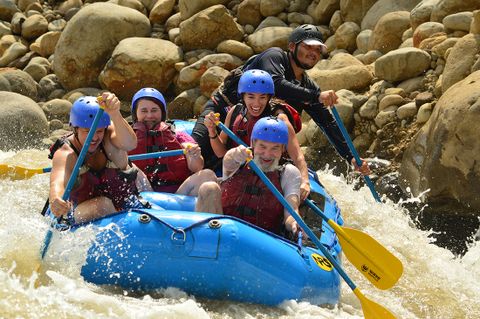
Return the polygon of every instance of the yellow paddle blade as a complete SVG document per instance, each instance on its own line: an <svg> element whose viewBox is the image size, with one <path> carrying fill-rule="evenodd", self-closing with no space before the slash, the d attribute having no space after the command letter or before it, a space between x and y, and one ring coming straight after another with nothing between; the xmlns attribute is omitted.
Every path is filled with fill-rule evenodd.
<svg viewBox="0 0 480 319"><path fill-rule="evenodd" d="M45 170L41 168L35 169L27 168L19 166L4 164L0 164L0 177L3 178L10 178L14 180L27 179L37 174L41 174L45 172Z"/></svg>
<svg viewBox="0 0 480 319"><path fill-rule="evenodd" d="M333 227L338 236L340 244L346 257L372 284L378 288L383 290L391 288L398 280L401 276L403 272L403 266L400 260L386 249L386 248L367 234L358 230L346 227L342 227L329 219L329 225Z"/></svg>
<svg viewBox="0 0 480 319"><path fill-rule="evenodd" d="M358 288L352 291L359 299L361 303L365 319L395 319L396 317L388 310L382 306L370 300L364 296Z"/></svg>

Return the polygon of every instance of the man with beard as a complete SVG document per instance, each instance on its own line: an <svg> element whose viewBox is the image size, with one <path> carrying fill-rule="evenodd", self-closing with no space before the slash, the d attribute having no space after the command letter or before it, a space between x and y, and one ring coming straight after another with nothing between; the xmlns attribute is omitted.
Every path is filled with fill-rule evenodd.
<svg viewBox="0 0 480 319"><path fill-rule="evenodd" d="M253 157L253 160L283 195L297 213L300 202L300 185L302 180L300 172L293 164L278 165L288 143L288 128L285 122L274 117L266 117L257 121L252 131L251 140L252 151L242 146L230 149L224 156L223 165L223 181L218 184L214 182L203 183L200 188L197 202L196 211L201 211L235 216L274 233L282 234L286 231L296 235L299 229L294 219L257 175L245 162Z"/></svg>
<svg viewBox="0 0 480 319"><path fill-rule="evenodd" d="M243 72L252 69L258 69L266 71L272 76L275 87L275 97L285 101L300 113L305 110L326 135L339 154L350 163L355 164L353 157L343 136L333 117L327 107L337 103L338 98L333 90L321 91L317 84L309 78L305 71L311 69L319 62L321 58L327 55L327 49L323 42L323 37L315 25L305 24L296 28L289 37L288 49L286 52L277 47L270 48L248 60L242 68ZM192 135L201 148L203 156L206 160L205 167L215 169L212 165L219 162L214 153L210 144L209 133L204 123L205 116L212 112L220 114L220 121L225 122L226 115L232 106L236 105L239 101L240 97L233 88L236 87L235 78L240 76L233 75L228 77L207 103L203 112L199 117L193 130ZM369 173L367 163L363 161L362 167L358 168L364 175ZM302 193L309 193L310 189L305 182L302 186Z"/></svg>

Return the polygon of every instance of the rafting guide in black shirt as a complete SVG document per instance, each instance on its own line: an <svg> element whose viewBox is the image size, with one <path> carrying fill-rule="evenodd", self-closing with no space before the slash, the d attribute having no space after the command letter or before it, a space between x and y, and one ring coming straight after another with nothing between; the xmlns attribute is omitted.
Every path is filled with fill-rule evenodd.
<svg viewBox="0 0 480 319"><path fill-rule="evenodd" d="M332 106L338 101L338 97L333 90L321 91L317 84L307 75L305 71L314 67L321 59L327 55L327 49L323 41L322 35L315 26L307 24L295 28L289 37L287 52L277 47L270 48L257 55L250 58L243 66L231 71L220 86L213 94L211 98L206 104L204 110L197 120L192 135L202 149L202 155L206 161L205 167L216 169L221 166L221 159L216 157L211 147L207 128L204 124L205 116L211 112L220 113L220 121L224 122L227 114L231 107L237 104L240 98L236 90L239 78L244 71L251 69L258 69L263 70L271 74L275 87L275 97L283 100L299 112L306 111L314 121L322 130L340 155L352 164L356 163L338 126L327 107ZM363 174L369 174L368 164L363 160L363 165L356 168Z"/></svg>

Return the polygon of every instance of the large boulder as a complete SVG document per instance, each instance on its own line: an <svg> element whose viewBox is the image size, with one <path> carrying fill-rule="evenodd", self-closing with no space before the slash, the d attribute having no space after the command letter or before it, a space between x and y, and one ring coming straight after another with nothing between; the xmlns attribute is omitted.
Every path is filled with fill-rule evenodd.
<svg viewBox="0 0 480 319"><path fill-rule="evenodd" d="M381 79L391 82L396 82L406 80L417 76L421 74L430 67L431 57L428 53L420 49L414 48L403 48L391 51L376 60L374 66L376 76Z"/></svg>
<svg viewBox="0 0 480 319"><path fill-rule="evenodd" d="M211 54L206 56L202 58L196 62L188 66L181 69L177 82L178 89L182 91L188 89L192 89L199 85L201 76L212 66L218 66L224 68L222 69L231 70L243 64L243 61L237 57L229 54L223 53L217 54Z"/></svg>
<svg viewBox="0 0 480 319"><path fill-rule="evenodd" d="M373 30L375 26L379 19L389 12L402 11L406 11L410 12L421 0L404 0L400 1L396 0L378 0L368 11L365 15L362 21L361 26L361 30L369 29Z"/></svg>
<svg viewBox="0 0 480 319"><path fill-rule="evenodd" d="M420 3L411 10L410 17L412 29L414 30L420 25L423 23L428 22L430 21L430 17L433 9L441 0L422 0Z"/></svg>
<svg viewBox="0 0 480 319"><path fill-rule="evenodd" d="M431 21L440 22L447 16L451 14L466 11L473 11L480 8L480 1L476 0L460 0L462 1L454 0L440 0L432 9L431 17Z"/></svg>
<svg viewBox="0 0 480 319"><path fill-rule="evenodd" d="M154 24L156 23L160 24L164 24L166 21L171 15L173 11L175 3L175 0L158 0L155 5L150 12L149 17L150 21Z"/></svg>
<svg viewBox="0 0 480 319"><path fill-rule="evenodd" d="M445 67L442 78L442 91L444 92L451 86L464 78L471 73L471 69L478 57L480 50L480 35L468 34L457 41L451 50L446 61Z"/></svg>
<svg viewBox="0 0 480 319"><path fill-rule="evenodd" d="M360 32L360 27L356 23L352 22L345 22L337 29L335 33L335 37L336 45L337 49L343 49L349 52L354 52L357 47L356 41L357 37Z"/></svg>
<svg viewBox="0 0 480 319"><path fill-rule="evenodd" d="M0 75L9 82L10 91L18 93L28 97L36 101L38 96L38 85L35 81L30 74L21 70L6 68L0 70Z"/></svg>
<svg viewBox="0 0 480 319"><path fill-rule="evenodd" d="M180 14L182 20L185 20L189 18L195 14L211 6L219 4L225 4L229 1L227 0L194 0L196 1L188 0L179 0L178 3Z"/></svg>
<svg viewBox="0 0 480 319"><path fill-rule="evenodd" d="M410 26L410 13L407 11L398 11L385 14L377 23L370 38L369 46L369 50L377 50L383 53L385 53L398 48L402 42L402 35Z"/></svg>
<svg viewBox="0 0 480 319"><path fill-rule="evenodd" d="M343 89L350 90L361 90L369 87L373 79L373 75L369 68L357 59L349 54L345 53L338 53L333 56L331 60L323 60L317 64L314 68L308 71L308 75L319 85L322 90L326 90L330 89L337 90Z"/></svg>
<svg viewBox="0 0 480 319"><path fill-rule="evenodd" d="M261 23L262 19L262 15L260 11L260 0L244 0L238 5L237 14L238 23L245 25L253 25L251 26L256 27Z"/></svg>
<svg viewBox="0 0 480 319"><path fill-rule="evenodd" d="M108 3L95 3L84 7L70 20L57 43L53 68L63 86L68 89L74 89L80 87L99 87L98 76L118 43L122 40L129 37L145 37L150 35L151 28L150 22L146 16L133 9Z"/></svg>
<svg viewBox="0 0 480 319"><path fill-rule="evenodd" d="M11 21L12 18L15 13L20 11L16 5L14 0L0 0L0 20L7 21Z"/></svg>
<svg viewBox="0 0 480 319"><path fill-rule="evenodd" d="M113 92L122 99L130 100L137 90L143 87L154 87L163 92L167 90L177 73L175 69L175 63L182 61L183 57L183 51L177 46L169 41L152 38L141 38L133 37L122 40L113 51L112 56L106 64L99 77L99 81L103 87L108 89Z"/></svg>
<svg viewBox="0 0 480 319"><path fill-rule="evenodd" d="M191 17L180 24L180 32L179 36L182 44L183 49L187 51L201 48L204 49L215 49L220 42L229 39L239 41L243 39L243 29L239 24L235 22L234 18L229 12L225 6L221 5L215 5L200 12Z"/></svg>
<svg viewBox="0 0 480 319"><path fill-rule="evenodd" d="M0 105L2 105L2 112L0 112L0 149L4 151L11 150L15 150L33 147L39 147L41 144L41 140L48 136L48 124L45 114L35 101L25 96L12 92L0 91Z"/></svg>
<svg viewBox="0 0 480 319"><path fill-rule="evenodd" d="M324 0L319 2L314 11L314 17L319 24L328 25L332 16L334 12L340 9L340 0Z"/></svg>
<svg viewBox="0 0 480 319"><path fill-rule="evenodd" d="M262 52L268 48L275 46L283 49L287 49L288 42L288 38L291 33L293 29L289 27L267 27L259 30L252 34L247 37L247 44L257 53Z"/></svg>
<svg viewBox="0 0 480 319"><path fill-rule="evenodd" d="M364 0L360 1L356 0L340 0L340 9L342 17L345 22L354 22L358 25L360 25L364 16L375 2L378 0Z"/></svg>
<svg viewBox="0 0 480 319"><path fill-rule="evenodd" d="M434 199L454 199L461 202L475 211L480 210L480 165L480 145L477 125L480 121L480 70L449 88L439 99L429 120L418 133L404 154L403 160L400 168L402 188L409 187L415 196L426 190L430 190L425 196Z"/></svg>

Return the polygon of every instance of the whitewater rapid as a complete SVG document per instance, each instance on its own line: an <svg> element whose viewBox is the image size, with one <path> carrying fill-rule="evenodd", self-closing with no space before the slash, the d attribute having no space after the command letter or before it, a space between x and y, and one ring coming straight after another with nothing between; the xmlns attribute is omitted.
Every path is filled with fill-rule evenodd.
<svg viewBox="0 0 480 319"><path fill-rule="evenodd" d="M49 257L42 264L38 255L49 223L39 214L48 195L49 174L41 174L25 180L0 179L0 318L225 318L326 318L337 319L364 318L360 303L347 285L343 282L341 304L332 310L289 300L276 308L230 302L223 302L199 299L172 288L160 291L144 296L132 295L119 289L100 287L85 282L80 275L81 261L94 234L88 229L80 232L57 235L62 237L63 254ZM334 176L328 171L318 171L320 180L338 203L342 211L346 226L362 230L376 239L401 260L404 266L404 273L398 284L386 292L375 288L344 258L343 268L367 298L386 307L399 318L480 318L480 242L473 243L463 257L457 257L448 250L435 245L428 232L417 229L404 208L390 201L376 204L367 187L357 191L342 177ZM0 152L0 162L36 168L49 166L45 151L27 150L18 152Z"/></svg>

